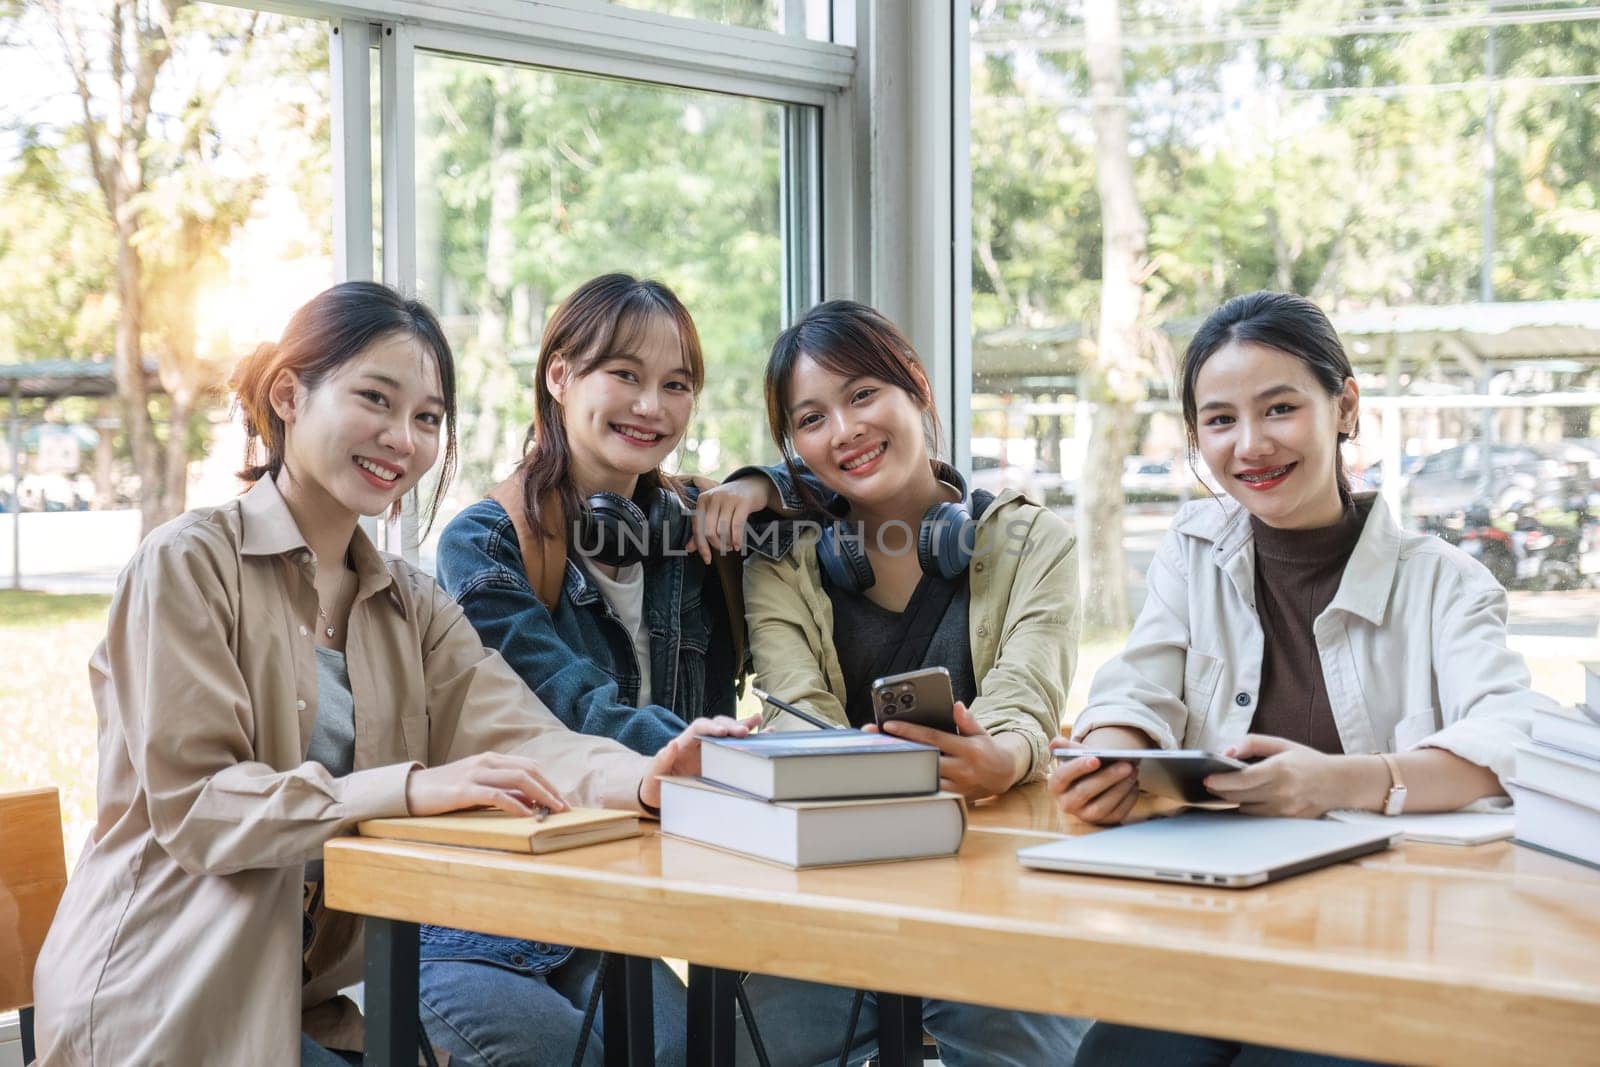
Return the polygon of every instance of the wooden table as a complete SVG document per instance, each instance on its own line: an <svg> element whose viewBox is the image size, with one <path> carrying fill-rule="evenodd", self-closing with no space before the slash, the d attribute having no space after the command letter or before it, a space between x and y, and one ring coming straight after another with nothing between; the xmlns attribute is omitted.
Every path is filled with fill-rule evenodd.
<svg viewBox="0 0 1600 1067"><path fill-rule="evenodd" d="M328 905L392 921L369 925L369 958L409 939L411 988L397 991L389 1007L415 1027L415 922L429 922L651 957L686 958L702 967L759 972L895 993L1075 1015L1365 1058L1423 1064L1490 1063L1595 1064L1600 1046L1600 872L1506 843L1470 848L1417 844L1248 890L1211 889L1027 870L1015 862L1016 849L1069 831L1037 786L974 808L962 853L955 858L797 872L653 835L538 858L345 837L325 847ZM369 1032L390 1017L368 986ZM725 1013L713 1023L731 1034Z"/></svg>

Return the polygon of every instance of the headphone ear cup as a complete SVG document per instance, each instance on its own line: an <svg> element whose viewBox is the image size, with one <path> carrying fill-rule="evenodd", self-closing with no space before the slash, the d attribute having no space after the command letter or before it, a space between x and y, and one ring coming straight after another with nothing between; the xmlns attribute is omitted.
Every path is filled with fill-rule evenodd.
<svg viewBox="0 0 1600 1067"><path fill-rule="evenodd" d="M923 571L950 580L964 573L971 561L975 531L975 520L965 502L941 502L927 509L920 526L918 537L918 558Z"/></svg>
<svg viewBox="0 0 1600 1067"><path fill-rule="evenodd" d="M838 522L824 529L816 547L819 564L829 582L845 592L862 593L876 582L870 562L865 555L858 536L843 536Z"/></svg>
<svg viewBox="0 0 1600 1067"><path fill-rule="evenodd" d="M613 492L601 492L589 496L582 510L582 533L578 543L582 551L610 566L629 566L644 559L649 551L650 533L645 513L631 500Z"/></svg>

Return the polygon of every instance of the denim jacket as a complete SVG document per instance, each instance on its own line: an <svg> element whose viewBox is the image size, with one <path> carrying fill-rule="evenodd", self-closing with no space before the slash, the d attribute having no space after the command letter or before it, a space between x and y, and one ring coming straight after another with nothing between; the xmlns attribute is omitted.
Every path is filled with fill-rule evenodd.
<svg viewBox="0 0 1600 1067"><path fill-rule="evenodd" d="M569 553L560 599L552 613L539 601L526 576L513 524L500 504L486 499L469 506L450 522L440 538L437 560L438 581L459 603L485 645L497 651L561 721L574 731L612 738L641 753L654 754L696 717L733 714L735 674L727 614L716 571L691 552L645 562L643 617L650 631L652 702L636 708L641 677L632 638L580 561ZM572 948L438 927L423 927L421 953L423 960L474 960L542 976L571 958Z"/></svg>

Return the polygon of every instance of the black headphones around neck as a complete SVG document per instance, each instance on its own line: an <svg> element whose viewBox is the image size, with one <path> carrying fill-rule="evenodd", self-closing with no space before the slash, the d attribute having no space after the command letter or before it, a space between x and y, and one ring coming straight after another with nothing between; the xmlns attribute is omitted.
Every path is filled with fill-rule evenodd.
<svg viewBox="0 0 1600 1067"><path fill-rule="evenodd" d="M922 517L917 534L917 557L923 572L950 580L966 572L974 552L977 522L992 499L988 494L969 494L964 480L954 468L935 462L935 473L940 482L956 490L959 496L957 501L941 501L928 508ZM866 554L860 525L840 518L825 528L816 546L818 561L828 582L836 588L853 593L861 593L875 585L875 575Z"/></svg>
<svg viewBox="0 0 1600 1067"><path fill-rule="evenodd" d="M685 548L692 525L692 517L677 494L664 486L642 490L632 499L613 492L603 491L590 495L571 521L570 546L582 556L612 566L625 567Z"/></svg>

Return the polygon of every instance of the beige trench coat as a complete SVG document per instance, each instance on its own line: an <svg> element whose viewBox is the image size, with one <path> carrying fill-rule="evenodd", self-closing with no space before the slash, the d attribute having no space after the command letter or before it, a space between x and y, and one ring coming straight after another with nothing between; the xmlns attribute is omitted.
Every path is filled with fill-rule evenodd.
<svg viewBox="0 0 1600 1067"><path fill-rule="evenodd" d="M609 740L569 732L478 636L455 603L426 576L402 561L381 556L358 530L350 551L359 586L349 623L347 652L356 723L354 772L340 779L305 759L317 707L315 562L273 481L265 478L237 501L188 513L150 534L122 575L110 611L107 635L89 665L99 722L98 814L95 828L70 881L35 970L36 1024L41 1064L294 1064L304 1021L312 1036L347 1045L351 1019L337 1010L336 990L361 978L359 925L351 924L340 944L315 946L309 976L302 957L302 864L360 819L406 814L405 786L410 770L489 750L517 750L537 759L546 775L576 804L632 808L648 760Z"/></svg>

